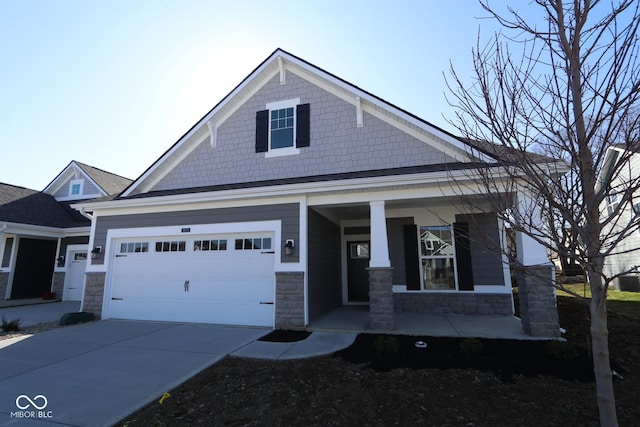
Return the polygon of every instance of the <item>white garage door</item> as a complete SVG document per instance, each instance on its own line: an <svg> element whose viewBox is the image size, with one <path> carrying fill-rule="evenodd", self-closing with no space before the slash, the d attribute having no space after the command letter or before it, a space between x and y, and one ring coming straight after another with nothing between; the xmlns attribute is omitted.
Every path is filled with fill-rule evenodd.
<svg viewBox="0 0 640 427"><path fill-rule="evenodd" d="M247 233L241 234L160 237L156 238L122 239L116 241L111 280L110 318L173 321L260 326L273 326L275 289L273 235L268 233Z"/></svg>

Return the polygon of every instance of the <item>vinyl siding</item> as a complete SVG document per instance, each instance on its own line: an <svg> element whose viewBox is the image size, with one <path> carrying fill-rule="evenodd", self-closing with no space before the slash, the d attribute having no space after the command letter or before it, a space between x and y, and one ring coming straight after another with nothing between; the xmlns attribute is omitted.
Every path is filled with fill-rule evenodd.
<svg viewBox="0 0 640 427"><path fill-rule="evenodd" d="M615 252L626 252L613 255L606 258L604 269L605 273L611 276L623 273L640 264L640 230L635 230L619 243ZM631 158L628 164L621 171L621 176L616 177L612 180L614 185L622 179L627 179L627 177L637 177L640 173L640 154L634 154ZM623 211L617 223L620 224L627 224L632 220L635 215L631 205L627 205ZM636 195L634 202L636 203L640 202L640 195ZM603 206L602 212L606 215L606 210Z"/></svg>
<svg viewBox="0 0 640 427"><path fill-rule="evenodd" d="M308 286L309 320L312 321L322 314L341 305L341 290L340 227L313 210L309 208L308 221L308 243L309 247L308 254Z"/></svg>
<svg viewBox="0 0 640 427"><path fill-rule="evenodd" d="M211 147L207 138L178 165L156 184L152 190L165 190L309 176L446 163L453 159L385 122L365 113L363 128L356 127L356 107L340 99L288 71L286 85L280 85L277 76L273 78L223 123L217 127L217 147ZM300 97L300 103L310 103L310 146L300 148L300 154L280 157L265 158L265 153L255 153L255 128L256 112L265 109L266 103Z"/></svg>
<svg viewBox="0 0 640 427"><path fill-rule="evenodd" d="M202 224L212 224L236 222L246 222L276 220L282 220L282 239L288 239L292 238L299 242L299 228L300 223L299 212L299 204L289 204L213 209L189 211L180 211L131 215L122 215L98 217L95 230L94 245L105 247L108 229L141 228L159 226L174 226ZM299 262L299 254L295 252L289 256L282 256L282 262ZM92 260L92 264L101 264L105 261L102 253L98 259ZM274 242L282 247L285 242Z"/></svg>
<svg viewBox="0 0 640 427"><path fill-rule="evenodd" d="M391 218L387 219L387 230L390 262L393 269L393 285L406 285L405 242L403 229L404 225L414 224L414 220L411 216L404 218Z"/></svg>

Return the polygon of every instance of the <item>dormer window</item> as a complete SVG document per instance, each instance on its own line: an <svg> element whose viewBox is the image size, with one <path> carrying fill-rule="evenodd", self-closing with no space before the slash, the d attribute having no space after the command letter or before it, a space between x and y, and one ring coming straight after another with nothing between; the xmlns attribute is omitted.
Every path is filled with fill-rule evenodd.
<svg viewBox="0 0 640 427"><path fill-rule="evenodd" d="M69 188L69 197L73 197L82 195L82 193L84 181L83 179L75 179L70 181Z"/></svg>
<svg viewBox="0 0 640 427"><path fill-rule="evenodd" d="M296 154L300 153L299 147L309 147L310 141L309 104L300 104L300 98L279 101L266 104L267 110L257 111L256 120L256 153L264 152L266 157L273 157Z"/></svg>

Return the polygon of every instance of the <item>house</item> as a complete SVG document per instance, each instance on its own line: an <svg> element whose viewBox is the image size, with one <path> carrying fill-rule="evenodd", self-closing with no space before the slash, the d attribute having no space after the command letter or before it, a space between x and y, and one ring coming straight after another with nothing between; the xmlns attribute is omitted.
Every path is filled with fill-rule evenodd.
<svg viewBox="0 0 640 427"><path fill-rule="evenodd" d="M508 264L500 249L506 245L504 227L488 204L482 209L482 188L472 174L476 167L500 167L500 158L477 149L431 124L279 48L189 130L122 193L113 199L73 203L74 207L93 218L89 245L95 253L87 266L83 309L103 318L198 322L302 329L338 307L352 304L369 306L371 329L392 330L396 312L411 312L513 315L514 305ZM521 235L518 240L520 264L552 275L544 248ZM541 309L526 318L524 328L531 334L557 336L559 327L553 316ZM549 287L544 305L555 312L555 300ZM468 210L471 199L475 210Z"/></svg>
<svg viewBox="0 0 640 427"><path fill-rule="evenodd" d="M602 222L612 220L606 227L605 232L612 229L617 232L627 229L616 248L615 252L606 256L603 271L608 277L615 277L614 286L619 290L629 290L640 291L640 232L638 228L640 221L640 200L634 199L630 202L620 203L623 199L622 194L630 188L638 186L637 180L640 175L640 144L616 144L608 147L599 180L599 185L607 185L609 189L608 196L600 209Z"/></svg>
<svg viewBox="0 0 640 427"><path fill-rule="evenodd" d="M52 292L64 300L81 301L91 221L69 205L74 202L105 196L120 192L130 184L130 180L76 161L71 161L42 192L8 184L0 183L0 299L40 298L44 292Z"/></svg>

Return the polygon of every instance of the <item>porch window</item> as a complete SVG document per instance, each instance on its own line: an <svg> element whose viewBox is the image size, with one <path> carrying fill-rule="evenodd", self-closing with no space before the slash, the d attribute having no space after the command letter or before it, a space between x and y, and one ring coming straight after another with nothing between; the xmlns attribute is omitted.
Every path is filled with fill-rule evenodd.
<svg viewBox="0 0 640 427"><path fill-rule="evenodd" d="M420 234L420 263L422 271L423 287L426 290L456 290L455 277L454 250L453 241L453 234L451 226L420 226L419 230Z"/></svg>

